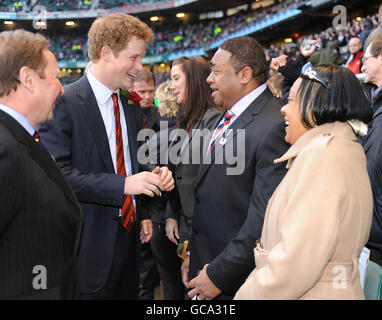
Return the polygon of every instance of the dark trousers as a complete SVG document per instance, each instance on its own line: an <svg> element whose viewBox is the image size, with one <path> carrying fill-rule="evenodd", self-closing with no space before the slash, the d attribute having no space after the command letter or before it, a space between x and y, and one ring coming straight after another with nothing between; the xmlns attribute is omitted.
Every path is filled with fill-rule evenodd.
<svg viewBox="0 0 382 320"><path fill-rule="evenodd" d="M98 292L90 294L81 294L81 299L92 300L120 300L124 299L131 300L137 300L139 287L139 259L140 243L138 237L137 225L136 223L130 233L122 226L121 218L119 218L118 228L113 259L109 275L104 287Z"/></svg>
<svg viewBox="0 0 382 320"><path fill-rule="evenodd" d="M153 256L151 248L150 243L146 243L141 246L141 256L140 275L139 296L139 300L154 300L154 290L156 286L160 284L160 279L158 271L156 262Z"/></svg>
<svg viewBox="0 0 382 320"><path fill-rule="evenodd" d="M156 260L160 277L162 281L164 300L184 300L185 296L185 288L181 280L181 269L182 259L178 257L176 250L177 246L166 238L165 224L153 223L153 236L151 240L151 246L153 254Z"/></svg>

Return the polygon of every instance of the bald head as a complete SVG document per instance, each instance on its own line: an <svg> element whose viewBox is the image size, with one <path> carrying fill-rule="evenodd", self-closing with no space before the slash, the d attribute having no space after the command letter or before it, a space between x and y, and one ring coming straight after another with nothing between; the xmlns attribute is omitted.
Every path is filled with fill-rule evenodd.
<svg viewBox="0 0 382 320"><path fill-rule="evenodd" d="M357 37L353 37L349 42L348 45L348 49L349 53L354 54L355 54L362 49L362 44L361 40Z"/></svg>

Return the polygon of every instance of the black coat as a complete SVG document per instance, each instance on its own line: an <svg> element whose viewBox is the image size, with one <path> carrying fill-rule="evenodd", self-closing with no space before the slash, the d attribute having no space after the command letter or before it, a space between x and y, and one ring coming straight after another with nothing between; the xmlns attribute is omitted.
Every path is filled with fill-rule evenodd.
<svg viewBox="0 0 382 320"><path fill-rule="evenodd" d="M376 89L376 87L371 85L365 85L365 88L371 102L373 110L373 117L372 122L369 127L369 132L365 137L359 138L362 144L366 154L367 163L367 167L371 183L373 194L374 209L373 210L373 219L370 233L370 237L367 245L368 247L382 251L382 92L381 90L373 100L371 97L371 88Z"/></svg>
<svg viewBox="0 0 382 320"><path fill-rule="evenodd" d="M76 259L81 231L82 217L81 209L73 192L49 153L35 141L25 129L15 120L7 114L0 110L0 266L0 299L72 299L77 297L79 284ZM35 277L44 276L46 270L47 289L37 289L32 285Z"/></svg>
<svg viewBox="0 0 382 320"><path fill-rule="evenodd" d="M286 173L285 163L275 165L273 160L279 158L288 150L289 146L284 140L285 136L284 123L280 109L282 105L279 99L275 98L268 88L259 97L254 100L229 128L233 132L228 136L224 147L219 141L215 145L216 157L224 154L228 147L233 140L234 150L245 145L245 154L242 159L244 166L242 174L228 174L227 169L232 169L233 165L224 158L223 164L204 164L199 167L199 172L196 181L196 199L192 227L190 263L190 279L196 276L197 272L209 263L207 274L217 287L223 291L222 299L231 298L254 268L254 257L253 250L256 245L256 240L260 238L267 204L273 192ZM235 139L240 136L237 129L245 129L245 139Z"/></svg>

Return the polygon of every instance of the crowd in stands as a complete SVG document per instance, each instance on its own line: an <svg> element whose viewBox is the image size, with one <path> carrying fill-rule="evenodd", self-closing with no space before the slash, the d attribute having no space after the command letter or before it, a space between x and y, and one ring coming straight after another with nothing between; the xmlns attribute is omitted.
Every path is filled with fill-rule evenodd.
<svg viewBox="0 0 382 320"><path fill-rule="evenodd" d="M207 22L203 21L186 25L181 24L178 26L153 27L154 35L154 39L148 44L147 51L147 56L152 56L173 53L190 49L205 48L213 42L229 35L236 31L249 26L255 22L259 22L263 19L268 19L278 12L289 9L306 0L286 0L279 4L266 8L251 11L247 13L241 13L217 20L213 19ZM63 36L63 39L55 40L55 44L54 48L58 55L59 60L69 60L76 59L87 60L86 50L80 50L76 49L71 52L71 48L81 41L86 48L86 35L80 35L73 38L73 34L69 37ZM53 0L44 0L47 1L55 1Z"/></svg>
<svg viewBox="0 0 382 320"><path fill-rule="evenodd" d="M89 10L93 6L94 1L90 0L82 0L78 1L72 0L41 0L32 5L32 0L21 0L17 1L13 0L0 0L0 11L5 12L18 12L27 11L25 12L33 11L33 7L36 5L42 5L46 7L48 12L59 11L72 11ZM94 9L101 9L105 10L119 8L126 8L130 6L137 6L146 5L159 2L167 2L170 0L103 0L99 0L98 3L95 3Z"/></svg>
<svg viewBox="0 0 382 320"><path fill-rule="evenodd" d="M202 20L198 23L186 25L181 24L176 27L169 30L167 26L161 27L153 28L155 36L153 41L150 43L147 54L150 55L157 55L172 52L176 52L190 49L201 48L205 48L215 41L222 39L237 31L251 26L256 23L259 23L268 19L279 13L293 8L307 0L286 0L274 5L266 8L262 8L245 12L241 12L235 15L218 19L214 19L207 22Z"/></svg>
<svg viewBox="0 0 382 320"><path fill-rule="evenodd" d="M160 2L167 2L170 0L155 0L157 1L150 0L120 0L99 0L98 7L98 9L103 9L124 8L131 6L137 6L150 4Z"/></svg>
<svg viewBox="0 0 382 320"><path fill-rule="evenodd" d="M320 33L303 36L291 43L284 43L280 45L270 45L270 47L265 50L268 61L281 55L286 55L294 59L300 53L300 49L308 40L315 39L321 39L325 47L330 41L334 46L335 53L333 56L333 60L327 63L344 64L348 58L349 55L347 46L350 40L354 37L358 37L363 44L369 34L370 34L371 30L378 26L378 17L376 13L375 15L366 17L359 21L355 19L348 23L346 27L337 29L330 27Z"/></svg>
<svg viewBox="0 0 382 320"><path fill-rule="evenodd" d="M19 1L11 0L0 0L0 12L21 12L25 9L29 8L31 4L31 0L17 0Z"/></svg>

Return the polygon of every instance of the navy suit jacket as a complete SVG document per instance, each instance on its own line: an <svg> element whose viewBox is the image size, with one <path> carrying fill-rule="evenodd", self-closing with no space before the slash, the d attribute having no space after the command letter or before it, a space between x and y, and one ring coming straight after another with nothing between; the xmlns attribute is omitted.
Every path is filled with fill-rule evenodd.
<svg viewBox="0 0 382 320"><path fill-rule="evenodd" d="M65 86L65 94L57 100L53 120L47 122L40 127L39 131L44 145L56 160L58 165L72 187L82 206L84 215L84 223L79 255L80 283L81 293L93 293L99 291L105 284L112 262L117 232L119 210L122 206L125 178L126 177L115 173L104 123L93 92L86 76L71 84ZM132 173L136 174L140 170L136 155L138 146L137 133L142 127L142 114L137 106L128 104L125 96L121 95L128 133L128 140L131 158ZM140 217L140 198L136 196L136 203L137 221L148 217ZM138 266L139 248L131 254L131 258L136 260ZM139 228L134 228L137 239Z"/></svg>
<svg viewBox="0 0 382 320"><path fill-rule="evenodd" d="M222 145L219 138L211 152L212 164L200 164L195 190L195 206L192 227L190 265L190 279L196 276L198 271L208 264L207 273L216 286L223 291L222 299L230 299L245 280L254 267L254 256L253 251L256 241L260 236L267 203L273 192L286 173L285 164L274 164L273 160L279 158L288 150L289 146L284 139L285 134L284 123L280 109L282 105L280 100L274 97L268 88L252 102L227 130L226 143ZM240 157L244 166L242 173L229 175L226 170L236 167L226 158L228 146L233 146L235 156L237 149L245 147L245 153ZM246 137L240 136L238 129L243 129ZM217 126L222 117L215 124ZM228 130L232 130L229 136Z"/></svg>

